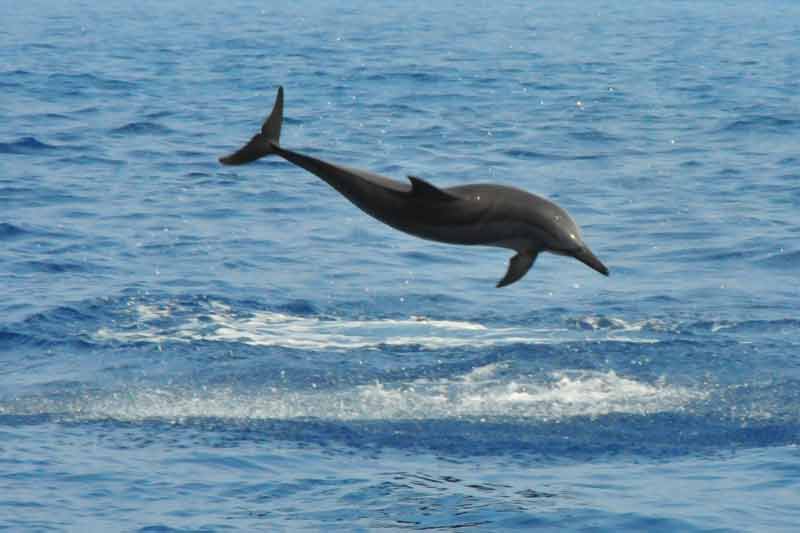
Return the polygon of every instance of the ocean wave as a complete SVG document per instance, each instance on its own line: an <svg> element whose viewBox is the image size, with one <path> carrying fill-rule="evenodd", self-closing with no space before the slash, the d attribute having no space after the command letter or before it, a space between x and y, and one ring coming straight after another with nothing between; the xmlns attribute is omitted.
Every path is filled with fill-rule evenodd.
<svg viewBox="0 0 800 533"><path fill-rule="evenodd" d="M24 229L20 227L3 221L0 225L0 240L8 240L17 238L27 234L29 232Z"/></svg>
<svg viewBox="0 0 800 533"><path fill-rule="evenodd" d="M27 136L18 139L18 140L6 143L0 143L0 154L6 154L29 155L38 154L53 151L57 149L57 147L40 141L34 137Z"/></svg>

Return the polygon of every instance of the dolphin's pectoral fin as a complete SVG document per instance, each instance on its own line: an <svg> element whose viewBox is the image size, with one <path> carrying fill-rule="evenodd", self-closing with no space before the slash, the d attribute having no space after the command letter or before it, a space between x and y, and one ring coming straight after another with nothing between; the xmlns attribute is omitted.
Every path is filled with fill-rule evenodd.
<svg viewBox="0 0 800 533"><path fill-rule="evenodd" d="M407 176L412 185L411 195L413 196L431 201L446 202L460 199L459 198L443 190L416 176Z"/></svg>
<svg viewBox="0 0 800 533"><path fill-rule="evenodd" d="M533 265L538 254L538 253L529 254L525 253L518 253L510 259L508 269L506 275L498 282L497 287L500 288L511 284L517 281L523 277Z"/></svg>

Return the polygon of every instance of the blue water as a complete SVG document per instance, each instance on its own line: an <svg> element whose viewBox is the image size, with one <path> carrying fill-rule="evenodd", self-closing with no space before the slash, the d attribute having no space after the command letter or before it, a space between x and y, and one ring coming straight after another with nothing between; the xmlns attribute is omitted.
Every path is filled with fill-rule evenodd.
<svg viewBox="0 0 800 533"><path fill-rule="evenodd" d="M12 531L339 531L408 529L642 531L795 531L800 519L800 6L795 2L475 2L441 3L219 2L33 2L4 4L0 42L0 528ZM313 176L277 159L231 169L215 161L255 133L281 83L286 89L285 146L397 178L413 173L442 186L484 181L515 185L552 198L571 212L594 251L612 269L609 279L568 258L544 254L524 280L498 291L510 253L499 249L456 247L414 239L373 221Z"/></svg>

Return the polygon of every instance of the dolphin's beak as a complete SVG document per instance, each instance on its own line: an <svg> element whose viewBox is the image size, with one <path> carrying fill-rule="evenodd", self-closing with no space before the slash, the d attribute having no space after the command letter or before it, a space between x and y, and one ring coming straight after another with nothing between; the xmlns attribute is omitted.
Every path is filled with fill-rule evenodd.
<svg viewBox="0 0 800 533"><path fill-rule="evenodd" d="M574 257L596 271L606 276L609 276L609 270L592 252L588 247L584 246L573 254Z"/></svg>

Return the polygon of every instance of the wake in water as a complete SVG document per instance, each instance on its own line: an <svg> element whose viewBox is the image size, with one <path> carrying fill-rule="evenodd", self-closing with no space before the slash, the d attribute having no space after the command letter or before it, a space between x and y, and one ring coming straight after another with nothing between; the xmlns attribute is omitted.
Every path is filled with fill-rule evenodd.
<svg viewBox="0 0 800 533"><path fill-rule="evenodd" d="M633 347L659 342L647 336L669 327L657 321L630 322L592 317L567 320L564 328L501 327L464 320L439 320L416 316L404 318L365 319L313 316L266 310L241 311L233 304L220 301L196 300L149 303L131 300L104 319L94 332L81 335L91 346L118 354L103 364L112 374L102 372L79 393L69 386L60 394L21 396L0 406L0 414L58 415L71 419L153 420L178 421L197 418L234 419L239 421L313 419L339 421L461 420L497 420L505 418L534 422L613 414L647 414L678 411L709 396L705 389L677 385L651 376L625 375L592 364L593 351L586 352L589 360L573 356L573 345L586 346L586 336ZM183 373L185 361L214 361L210 382L203 372ZM234 366L218 362L220 353L245 352ZM170 380L149 381L147 375L155 363ZM117 384L109 380L120 366L131 369ZM537 347L551 347L547 353Z"/></svg>
<svg viewBox="0 0 800 533"><path fill-rule="evenodd" d="M216 342L232 342L255 346L269 346L311 350L336 350L375 349L385 346L415 346L432 350L449 348L472 347L482 348L518 344L554 344L586 340L586 331L565 328L495 327L469 321L439 320L416 316L400 319L354 319L310 317L270 311L238 312L225 303L211 301L198 308L173 304L161 306L139 304L132 307L130 322L114 329L106 327L98 330L93 338L102 342L114 341L123 343ZM579 329L599 331L603 340L638 343L654 343L658 340L652 337L626 335L651 331L649 320L630 324L620 319L604 320L588 317L578 321Z"/></svg>
<svg viewBox="0 0 800 533"><path fill-rule="evenodd" d="M312 384L311 390L296 390L274 387L264 390L238 392L231 388L159 388L141 387L107 393L89 393L74 399L56 403L33 401L0 408L6 414L57 414L69 419L92 420L111 419L125 421L159 420L178 422L186 419L213 418L246 421L304 419L337 420L341 421L511 418L519 420L549 421L578 416L600 416L612 413L644 415L679 410L694 401L706 398L706 393L661 382L649 384L618 376L614 372L568 371L553 372L541 377L509 375L507 364L499 363L477 368L463 375L438 379L419 379L405 382L385 383L377 382L348 388L319 390Z"/></svg>

